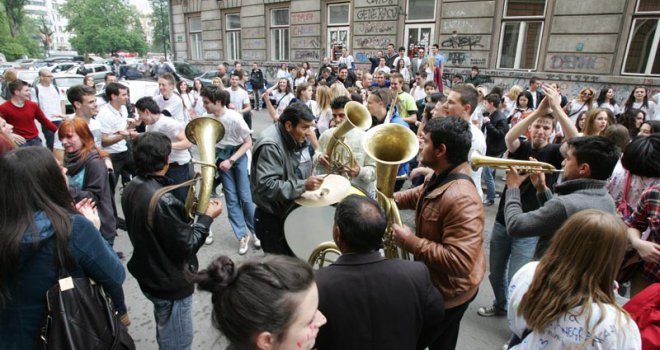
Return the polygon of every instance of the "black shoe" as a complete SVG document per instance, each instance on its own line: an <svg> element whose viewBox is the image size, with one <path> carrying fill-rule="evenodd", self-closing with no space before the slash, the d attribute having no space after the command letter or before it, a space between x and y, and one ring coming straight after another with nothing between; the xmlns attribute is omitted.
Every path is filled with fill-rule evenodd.
<svg viewBox="0 0 660 350"><path fill-rule="evenodd" d="M126 221L125 220L121 218L117 218L116 227L117 229L121 229L122 230L127 231Z"/></svg>
<svg viewBox="0 0 660 350"><path fill-rule="evenodd" d="M491 206L493 205L495 201L492 199L488 199L483 202L484 206Z"/></svg>

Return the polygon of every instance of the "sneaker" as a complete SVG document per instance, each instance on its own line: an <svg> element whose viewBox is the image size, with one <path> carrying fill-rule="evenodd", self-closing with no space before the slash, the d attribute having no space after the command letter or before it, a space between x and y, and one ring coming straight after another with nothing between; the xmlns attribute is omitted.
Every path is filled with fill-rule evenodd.
<svg viewBox="0 0 660 350"><path fill-rule="evenodd" d="M205 242L206 245L209 245L213 243L214 241L213 234L210 228L209 229L209 234L206 239Z"/></svg>
<svg viewBox="0 0 660 350"><path fill-rule="evenodd" d="M495 202L494 199L488 199L483 202L484 206L492 206L494 203Z"/></svg>
<svg viewBox="0 0 660 350"><path fill-rule="evenodd" d="M247 235L240 240L239 254L242 255L246 254L248 250L248 244L250 240L250 235Z"/></svg>
<svg viewBox="0 0 660 350"><path fill-rule="evenodd" d="M253 234L252 237L253 241L253 245L255 249L260 249L261 247L261 243L256 234Z"/></svg>
<svg viewBox="0 0 660 350"><path fill-rule="evenodd" d="M483 317L501 316L503 316L507 315L506 311L497 309L495 306L491 305L492 306L483 307L479 308L477 314Z"/></svg>

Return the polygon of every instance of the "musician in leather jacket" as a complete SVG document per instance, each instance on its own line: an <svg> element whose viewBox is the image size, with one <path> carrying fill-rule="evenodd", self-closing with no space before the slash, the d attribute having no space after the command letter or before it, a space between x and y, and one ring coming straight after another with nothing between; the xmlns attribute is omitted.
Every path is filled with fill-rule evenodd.
<svg viewBox="0 0 660 350"><path fill-rule="evenodd" d="M150 214L150 202L155 193L164 187L173 184L164 175L168 168L171 141L166 135L156 132L148 132L139 136L134 149L134 153L138 174L123 191L121 203L126 219L128 233L134 249L133 254L127 265L129 271L136 279L144 295L154 303L157 328L157 338L160 348L190 349L192 342L192 295L194 291L194 284L187 279L188 272L196 272L198 265L196 254L205 241L214 218L218 217L222 211L222 203L216 200L211 201L205 213L198 213L195 222L189 221L183 204L170 191L163 193Z"/></svg>

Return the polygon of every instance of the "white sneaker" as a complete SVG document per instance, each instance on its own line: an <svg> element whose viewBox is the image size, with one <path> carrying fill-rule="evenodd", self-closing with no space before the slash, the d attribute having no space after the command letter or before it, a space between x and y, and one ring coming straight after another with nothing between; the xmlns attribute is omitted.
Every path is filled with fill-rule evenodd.
<svg viewBox="0 0 660 350"><path fill-rule="evenodd" d="M250 236L249 234L240 240L239 254L242 255L246 254L248 250L248 244L250 240Z"/></svg>
<svg viewBox="0 0 660 350"><path fill-rule="evenodd" d="M261 247L261 243L256 234L254 234L252 235L253 241L253 245L255 249L260 249Z"/></svg>
<svg viewBox="0 0 660 350"><path fill-rule="evenodd" d="M209 227L209 234L206 239L205 242L206 245L209 245L213 243L214 242L213 233Z"/></svg>

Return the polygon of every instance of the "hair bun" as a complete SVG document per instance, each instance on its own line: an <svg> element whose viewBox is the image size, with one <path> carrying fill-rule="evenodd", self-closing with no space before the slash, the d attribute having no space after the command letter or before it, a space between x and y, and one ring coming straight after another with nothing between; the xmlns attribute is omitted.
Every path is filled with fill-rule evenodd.
<svg viewBox="0 0 660 350"><path fill-rule="evenodd" d="M236 279L236 271L234 262L227 256L221 256L210 263L206 269L198 272L192 280L198 284L198 289L208 291L214 294L221 292Z"/></svg>

